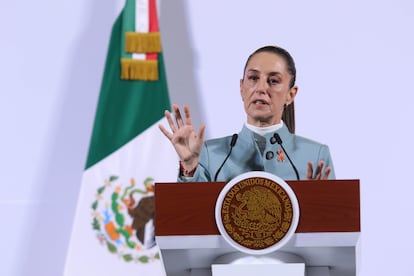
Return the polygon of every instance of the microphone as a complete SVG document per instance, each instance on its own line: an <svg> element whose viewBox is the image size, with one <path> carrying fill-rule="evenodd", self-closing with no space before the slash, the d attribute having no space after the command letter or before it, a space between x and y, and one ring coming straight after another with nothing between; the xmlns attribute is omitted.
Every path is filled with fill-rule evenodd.
<svg viewBox="0 0 414 276"><path fill-rule="evenodd" d="M218 175L225 163L231 154L232 150L236 143L238 138L238 134L233 134L232 137L230 144L230 149L226 157L221 165L217 171L214 178L214 182L216 182Z"/></svg>
<svg viewBox="0 0 414 276"><path fill-rule="evenodd" d="M294 164L291 160L289 156L284 148L282 144L282 140L279 135L278 133L274 133L270 140L271 144L275 144L276 142L280 145L282 149L289 161L296 175L297 180L300 180L298 171L297 170Z"/></svg>

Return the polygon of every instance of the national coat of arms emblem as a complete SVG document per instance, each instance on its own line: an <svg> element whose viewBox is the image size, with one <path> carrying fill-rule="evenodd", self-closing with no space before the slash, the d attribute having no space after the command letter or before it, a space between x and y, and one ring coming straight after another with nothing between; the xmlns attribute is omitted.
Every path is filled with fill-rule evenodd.
<svg viewBox="0 0 414 276"><path fill-rule="evenodd" d="M145 179L141 185L136 185L134 178L128 179L128 186L117 176L111 176L104 180L104 184L97 189L96 194L96 198L92 205L92 228L96 232L96 236L100 243L106 246L109 252L116 254L122 259L127 262L131 262L148 263L152 261L160 259L158 248L155 245L154 227L153 220L155 210L154 201L154 186L153 179L149 177Z"/></svg>
<svg viewBox="0 0 414 276"><path fill-rule="evenodd" d="M240 251L251 254L266 254L275 251L283 246L293 235L298 223L299 210L299 206L295 195L287 183L278 177L269 173L263 172L248 172L233 179L223 188L217 200L216 207L216 221L219 231L228 243Z"/></svg>

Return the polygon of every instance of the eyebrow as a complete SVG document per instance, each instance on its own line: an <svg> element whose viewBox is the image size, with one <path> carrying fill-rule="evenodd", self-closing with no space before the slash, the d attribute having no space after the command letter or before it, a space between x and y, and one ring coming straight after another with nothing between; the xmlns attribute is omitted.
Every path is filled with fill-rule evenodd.
<svg viewBox="0 0 414 276"><path fill-rule="evenodd" d="M280 72L276 71L273 71L268 74L268 75L272 76L276 76L276 75L280 76L284 75ZM259 73L260 71L256 69L249 69L245 72L247 73L248 72Z"/></svg>

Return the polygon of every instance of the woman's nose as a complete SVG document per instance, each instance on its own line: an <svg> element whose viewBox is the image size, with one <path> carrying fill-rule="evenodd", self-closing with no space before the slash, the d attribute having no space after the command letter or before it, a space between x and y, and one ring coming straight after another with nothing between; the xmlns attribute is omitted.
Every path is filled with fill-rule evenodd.
<svg viewBox="0 0 414 276"><path fill-rule="evenodd" d="M268 82L264 79L259 79L257 82L256 89L255 93L265 93L266 89L267 91L268 86Z"/></svg>

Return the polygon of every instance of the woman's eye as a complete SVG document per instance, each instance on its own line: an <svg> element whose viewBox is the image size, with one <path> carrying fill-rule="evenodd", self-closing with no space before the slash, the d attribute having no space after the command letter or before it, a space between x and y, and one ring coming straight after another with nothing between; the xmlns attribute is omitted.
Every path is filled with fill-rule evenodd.
<svg viewBox="0 0 414 276"><path fill-rule="evenodd" d="M255 81L258 80L258 77L254 75L250 76L249 75L248 79L251 80Z"/></svg>
<svg viewBox="0 0 414 276"><path fill-rule="evenodd" d="M269 79L268 82L270 84L278 84L279 82L279 80L275 79Z"/></svg>

